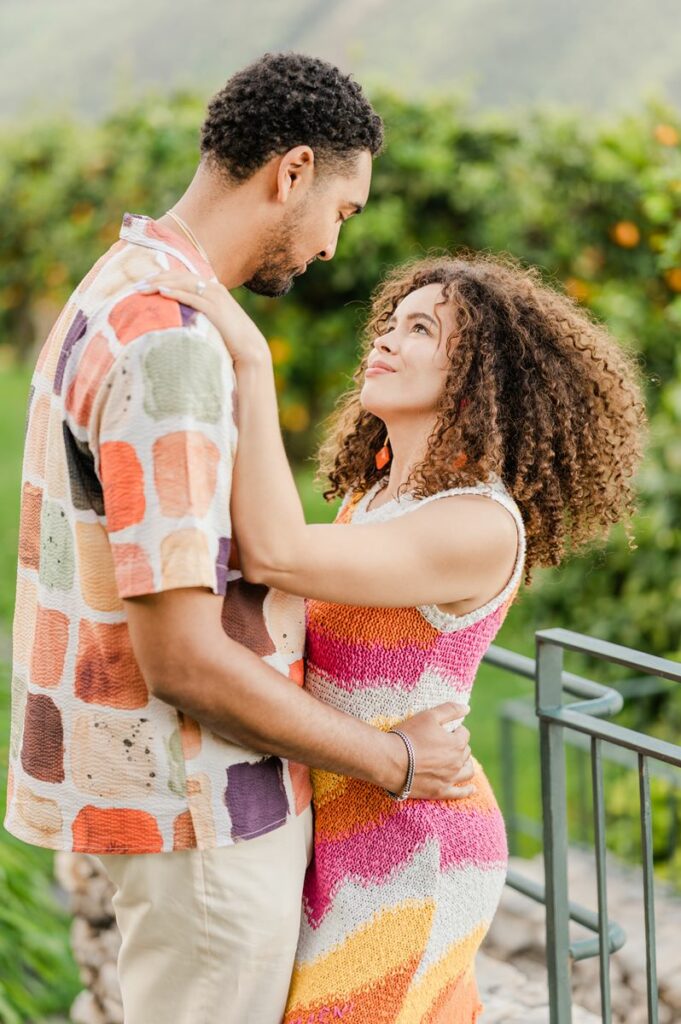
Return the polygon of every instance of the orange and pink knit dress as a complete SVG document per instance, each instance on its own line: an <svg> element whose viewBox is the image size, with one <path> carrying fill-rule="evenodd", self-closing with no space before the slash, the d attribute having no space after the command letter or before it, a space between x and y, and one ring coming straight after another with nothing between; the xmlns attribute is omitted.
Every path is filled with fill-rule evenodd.
<svg viewBox="0 0 681 1024"><path fill-rule="evenodd" d="M381 789L364 782L323 771L314 771L315 847L305 884L300 938L284 1024L338 1022L356 1024L472 1024L481 1013L473 962L500 900L507 867L507 847L503 818L482 768L474 760L476 792L471 797L450 801L394 800ZM367 508L380 486L343 502L338 522L378 522L413 511L430 501L453 494L480 493L503 504L514 517L519 535L515 569L503 591L483 607L461 616L447 615L433 605L414 608L369 608L310 601L307 606L307 689L319 699L385 730L414 713L446 701L468 702L479 662L501 625L521 583L525 552L525 532L519 509L497 478L486 484L450 490L421 499L406 496L371 510Z"/></svg>

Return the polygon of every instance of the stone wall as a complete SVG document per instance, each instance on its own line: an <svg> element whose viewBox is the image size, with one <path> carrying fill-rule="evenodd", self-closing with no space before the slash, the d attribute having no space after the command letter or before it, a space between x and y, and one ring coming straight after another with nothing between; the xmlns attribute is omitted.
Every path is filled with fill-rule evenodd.
<svg viewBox="0 0 681 1024"><path fill-rule="evenodd" d="M485 1008L482 1024L549 1024L545 959L545 918L543 906L506 887L498 912L477 961L478 981ZM112 887L95 856L60 854L56 858L57 878L69 895L73 915L72 946L85 988L71 1008L72 1024L124 1024L116 971L116 959L120 941L111 905ZM645 955L640 872L609 859L607 868L609 913L627 932L626 946L611 958L613 1024L646 1024ZM681 899L662 886L656 887L658 977L660 985L659 1024L673 1024L681 1018ZM574 1002L573 1024L597 1024L601 1021L598 958L573 964L572 974ZM596 910L597 906L593 854L571 850L569 860L570 899ZM532 860L511 859L511 868L537 881L543 880L543 864L540 856ZM572 925L571 935L578 938L591 933Z"/></svg>
<svg viewBox="0 0 681 1024"><path fill-rule="evenodd" d="M624 947L611 957L612 1024L647 1024L645 935L644 931L642 870L627 866L608 856L607 868L608 910L610 918L623 927L627 937ZM506 886L499 909L483 947L486 956L511 964L526 977L528 984L546 987L545 952L545 911L543 906ZM657 953L657 971L659 986L659 1024L674 1024L681 1021L681 897L665 886L656 883L655 892ZM569 887L570 899L592 910L598 910L594 853L571 849L569 853ZM601 1021L600 1002L599 961L598 957L575 963L572 968L572 988L574 1002L590 1011ZM530 861L512 857L510 867L519 873L538 882L543 882L543 859L540 855ZM594 934L571 923L571 938L583 938ZM498 1021L515 1019L499 1016Z"/></svg>

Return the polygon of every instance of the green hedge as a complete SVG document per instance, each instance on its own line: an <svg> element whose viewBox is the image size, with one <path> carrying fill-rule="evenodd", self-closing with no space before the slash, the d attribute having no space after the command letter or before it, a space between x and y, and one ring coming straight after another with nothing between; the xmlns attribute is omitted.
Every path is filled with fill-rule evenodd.
<svg viewBox="0 0 681 1024"><path fill-rule="evenodd" d="M636 524L638 549L632 553L617 530L607 549L543 574L510 614L515 635L556 624L678 659L681 655L681 416L681 133L679 113L656 106L606 125L559 113L484 118L449 97L414 103L386 93L374 98L389 127L386 153L376 162L372 197L365 213L344 229L336 259L330 265L315 265L283 302L242 296L271 339L281 394L281 410L290 452L300 461L312 451L317 426L348 381L356 357L358 329L371 290L389 266L429 250L461 246L511 253L531 262L605 320L624 344L639 352L647 382L652 442L641 476L641 511ZM150 98L98 125L78 122L22 123L0 129L0 360L28 360L73 286L116 236L125 209L158 216L173 203L193 173L203 103L189 94L166 99ZM67 1004L77 982L65 943L65 921L49 897L49 856L4 840L0 845L0 1021L31 1020ZM678 741L681 714L681 693L642 709L657 735ZM632 795L627 780L614 790L609 813L615 825L613 844L626 854L632 832L624 820ZM10 611L15 541L3 545L2 614ZM678 874L680 860L667 857L660 844L660 869ZM0 680L0 728L6 733L5 680ZM655 783L653 796L661 809L667 798L666 788ZM14 446L20 445L17 415L13 415ZM14 512L3 504L14 537Z"/></svg>
<svg viewBox="0 0 681 1024"><path fill-rule="evenodd" d="M385 93L374 99L387 122L387 150L376 163L372 197L365 213L344 230L336 259L329 265L313 267L284 302L244 296L272 341L281 391L282 417L292 455L301 459L313 448L314 431L347 381L356 357L358 327L369 293L387 267L429 249L461 246L508 251L538 266L609 323L623 343L641 352L652 419L651 448L641 480L643 500L637 527L639 549L632 555L617 531L608 550L550 573L524 600L529 625L558 623L675 658L681 655L681 441L681 364L677 340L681 321L681 155L679 113L658 107L602 125L575 115L539 113L523 117L482 117L449 97L414 103ZM172 203L192 175L203 104L184 93L167 99L150 98L98 125L68 122L11 126L0 139L0 337L23 356L90 265L115 237L125 208L158 216Z"/></svg>

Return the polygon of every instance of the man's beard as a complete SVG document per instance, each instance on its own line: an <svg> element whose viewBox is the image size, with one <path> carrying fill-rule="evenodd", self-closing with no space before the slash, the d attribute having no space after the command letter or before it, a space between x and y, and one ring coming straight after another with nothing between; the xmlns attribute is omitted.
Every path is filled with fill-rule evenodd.
<svg viewBox="0 0 681 1024"><path fill-rule="evenodd" d="M244 284L247 289L256 294L271 297L280 297L289 292L292 287L295 274L300 265L295 263L293 238L300 218L295 216L291 222L283 226L263 244L256 271Z"/></svg>

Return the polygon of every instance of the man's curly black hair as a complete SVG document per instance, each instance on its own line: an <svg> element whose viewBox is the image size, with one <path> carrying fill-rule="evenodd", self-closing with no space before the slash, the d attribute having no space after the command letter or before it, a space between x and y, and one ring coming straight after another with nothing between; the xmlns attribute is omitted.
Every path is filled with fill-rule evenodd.
<svg viewBox="0 0 681 1024"><path fill-rule="evenodd" d="M375 156L381 148L383 140L383 124L357 83L334 66L319 59L295 53L266 54L230 78L223 89L211 100L201 134L201 152L232 181L243 182L272 157L299 145L309 145L313 150L318 165L342 171L350 166L360 151L369 150Z"/></svg>

